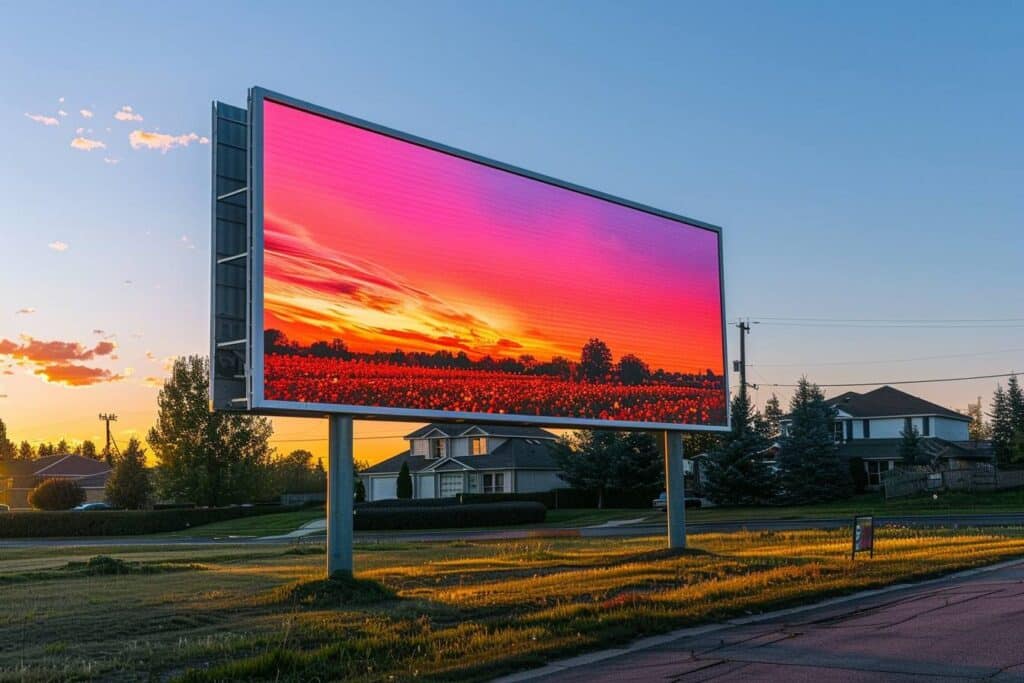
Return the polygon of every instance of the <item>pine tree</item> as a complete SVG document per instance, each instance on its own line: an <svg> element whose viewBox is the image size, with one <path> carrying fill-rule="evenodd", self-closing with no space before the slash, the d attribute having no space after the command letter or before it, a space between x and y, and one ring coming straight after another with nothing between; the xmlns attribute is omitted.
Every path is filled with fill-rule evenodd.
<svg viewBox="0 0 1024 683"><path fill-rule="evenodd" d="M23 440L19 446L17 455L18 459L28 461L33 460L36 456L35 450L28 441Z"/></svg>
<svg viewBox="0 0 1024 683"><path fill-rule="evenodd" d="M732 429L711 452L707 462L707 494L717 504L736 505L763 503L768 502L774 489L774 476L764 461L764 452L770 444L762 430L756 427L748 394L741 390L734 398L731 405L731 415Z"/></svg>
<svg viewBox="0 0 1024 683"><path fill-rule="evenodd" d="M1011 376L1008 381L1008 385L1006 394L1009 413L1009 419L1011 427L1008 459L1011 464L1019 464L1024 462L1024 392L1016 376Z"/></svg>
<svg viewBox="0 0 1024 683"><path fill-rule="evenodd" d="M780 424L783 414L777 394L773 393L766 403L764 411L764 419L769 429L768 438L773 439L777 439L780 434Z"/></svg>
<svg viewBox="0 0 1024 683"><path fill-rule="evenodd" d="M989 416L991 420L991 436L993 455L998 465L1007 465L1011 460L1014 437L1014 423L1008 394L1001 385L997 385L993 398Z"/></svg>
<svg viewBox="0 0 1024 683"><path fill-rule="evenodd" d="M141 509L148 505L152 492L152 488L148 473L145 466L145 451L138 440L133 436L129 441L126 448L117 460L114 468L106 484L106 499L115 507L127 509Z"/></svg>
<svg viewBox="0 0 1024 683"><path fill-rule="evenodd" d="M920 434L916 427L912 426L909 430L905 430L901 431L901 435L900 454L903 461L906 466L916 466L929 464L929 459L927 455L924 451Z"/></svg>
<svg viewBox="0 0 1024 683"><path fill-rule="evenodd" d="M411 499L413 496L413 484L407 461L403 463L399 473L396 486L396 496L400 499Z"/></svg>
<svg viewBox="0 0 1024 683"><path fill-rule="evenodd" d="M849 468L842 465L833 436L835 410L825 402L824 395L820 388L802 377L790 405L790 423L788 433L781 441L781 450L779 458L781 494L789 502L799 504L825 502L849 496L852 490Z"/></svg>
<svg viewBox="0 0 1024 683"><path fill-rule="evenodd" d="M971 419L968 429L970 439L975 442L987 440L991 438L991 427L984 419L980 397L978 403L968 404L967 414Z"/></svg>

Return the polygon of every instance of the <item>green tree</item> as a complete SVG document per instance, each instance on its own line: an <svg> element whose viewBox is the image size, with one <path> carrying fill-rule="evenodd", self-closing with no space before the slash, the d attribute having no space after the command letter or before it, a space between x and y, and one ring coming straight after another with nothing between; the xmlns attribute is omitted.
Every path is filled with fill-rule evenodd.
<svg viewBox="0 0 1024 683"><path fill-rule="evenodd" d="M993 455L998 465L1010 464L1013 453L1014 431L1014 421L1010 402L1007 393L1001 385L997 385L993 398L989 415L991 420L991 436Z"/></svg>
<svg viewBox="0 0 1024 683"><path fill-rule="evenodd" d="M650 378L650 368L638 357L632 354L627 354L620 359L619 364L619 374L621 383L625 385L641 385Z"/></svg>
<svg viewBox="0 0 1024 683"><path fill-rule="evenodd" d="M779 437L781 429L780 425L783 414L777 394L773 393L766 403L763 416L766 427L765 435L773 441Z"/></svg>
<svg viewBox="0 0 1024 683"><path fill-rule="evenodd" d="M175 359L171 374L158 394L158 413L156 423L149 431L147 439L157 459L157 488L163 498L212 506L252 501L269 493L272 450L269 445L272 427L268 419L256 416L211 412L208 407L208 361L199 355Z"/></svg>
<svg viewBox="0 0 1024 683"><path fill-rule="evenodd" d="M50 456L55 455L55 449L52 443L44 442L39 445L37 451L38 457L41 458Z"/></svg>
<svg viewBox="0 0 1024 683"><path fill-rule="evenodd" d="M908 466L920 466L929 464L930 460L923 448L922 440L919 432L916 427L911 426L909 430L906 429L901 431L901 441L899 451L904 464Z"/></svg>
<svg viewBox="0 0 1024 683"><path fill-rule="evenodd" d="M605 381L612 369L612 354L608 346L598 338L591 338L584 346L581 354L580 371L583 379L596 382Z"/></svg>
<svg viewBox="0 0 1024 683"><path fill-rule="evenodd" d="M748 394L741 390L731 401L731 431L723 437L718 445L709 455L706 467L708 496L716 503L731 505L747 505L769 502L775 488L774 475L764 461L764 451L771 445L763 430L756 427Z"/></svg>
<svg viewBox="0 0 1024 683"><path fill-rule="evenodd" d="M36 456L35 450L29 442L23 439L19 446L17 456L18 459L28 461L33 460Z"/></svg>
<svg viewBox="0 0 1024 683"><path fill-rule="evenodd" d="M71 453L72 451L66 439L63 438L57 443L54 455L66 455Z"/></svg>
<svg viewBox="0 0 1024 683"><path fill-rule="evenodd" d="M781 451L778 458L781 496L788 502L798 504L825 502L850 496L852 485L848 468L841 463L833 435L833 423L835 419L835 410L825 402L824 394L818 386L810 382L805 377L800 380L790 404L790 420L788 432L781 440Z"/></svg>
<svg viewBox="0 0 1024 683"><path fill-rule="evenodd" d="M317 462L318 467L314 466L313 461L314 456L310 451L303 449L298 449L279 459L274 462L275 493L324 493L326 489L326 474L323 469L321 460Z"/></svg>
<svg viewBox="0 0 1024 683"><path fill-rule="evenodd" d="M127 509L143 509L150 503L152 489L149 474L145 465L145 452L138 439L132 437L116 462L106 485L106 497L109 503L115 507Z"/></svg>
<svg viewBox="0 0 1024 683"><path fill-rule="evenodd" d="M1024 463L1024 392L1016 376L1011 376L1008 380L1008 384L1006 393L1009 415L1009 420L1011 427L1008 454L1010 464L1019 464Z"/></svg>
<svg viewBox="0 0 1024 683"><path fill-rule="evenodd" d="M356 477L354 487L354 502L358 503L365 502L366 496L366 492L364 483L360 478Z"/></svg>
<svg viewBox="0 0 1024 683"><path fill-rule="evenodd" d="M413 496L413 484L407 461L403 463L397 479L396 490L397 499L411 499Z"/></svg>
<svg viewBox="0 0 1024 683"><path fill-rule="evenodd" d="M571 435L562 436L555 444L552 453L567 482L575 488L596 493L598 498L598 507L603 508L605 495L609 489L626 490L657 490L663 487L664 477L663 457L653 437L647 432L622 432L591 430L583 430Z"/></svg>
<svg viewBox="0 0 1024 683"><path fill-rule="evenodd" d="M84 440L81 445L81 454L82 456L98 460L102 458L96 447L95 443L90 440Z"/></svg>
<svg viewBox="0 0 1024 683"><path fill-rule="evenodd" d="M985 441L991 438L991 425L985 421L980 398L977 403L968 404L967 414L971 419L968 429L970 441Z"/></svg>
<svg viewBox="0 0 1024 683"><path fill-rule="evenodd" d="M68 479L46 479L28 493L28 502L34 508L41 510L53 511L68 510L84 502L86 498L85 490L75 481Z"/></svg>
<svg viewBox="0 0 1024 683"><path fill-rule="evenodd" d="M15 444L8 438L7 427L1 418L0 420L0 462L14 460L17 455Z"/></svg>

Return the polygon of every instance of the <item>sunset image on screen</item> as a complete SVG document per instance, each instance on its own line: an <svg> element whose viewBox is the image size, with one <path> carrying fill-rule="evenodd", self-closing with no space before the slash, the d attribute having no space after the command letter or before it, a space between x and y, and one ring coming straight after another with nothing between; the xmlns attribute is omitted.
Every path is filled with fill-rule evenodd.
<svg viewBox="0 0 1024 683"><path fill-rule="evenodd" d="M264 102L264 400L457 413L690 425L726 424L718 233L553 185L268 100Z"/></svg>

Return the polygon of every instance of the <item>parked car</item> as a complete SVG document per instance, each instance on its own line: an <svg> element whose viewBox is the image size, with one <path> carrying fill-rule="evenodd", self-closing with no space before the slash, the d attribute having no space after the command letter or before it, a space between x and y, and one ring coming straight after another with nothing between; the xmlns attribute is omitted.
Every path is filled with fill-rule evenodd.
<svg viewBox="0 0 1024 683"><path fill-rule="evenodd" d="M0 504L0 512L8 512L11 510L10 509L9 505L5 504Z"/></svg>
<svg viewBox="0 0 1024 683"><path fill-rule="evenodd" d="M114 508L108 504L103 502L91 502L89 503L84 503L73 508L72 511L98 511L113 510Z"/></svg>
<svg viewBox="0 0 1024 683"><path fill-rule="evenodd" d="M703 507L703 501L701 498L693 496L685 496L684 501L684 507L687 508L698 509ZM652 500L652 508L665 510L667 506L667 494L663 492L656 498Z"/></svg>

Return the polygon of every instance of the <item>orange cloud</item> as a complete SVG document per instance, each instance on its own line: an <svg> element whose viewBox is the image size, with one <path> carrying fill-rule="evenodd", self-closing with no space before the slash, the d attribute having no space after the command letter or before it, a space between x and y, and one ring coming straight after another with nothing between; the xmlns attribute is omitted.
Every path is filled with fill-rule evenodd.
<svg viewBox="0 0 1024 683"><path fill-rule="evenodd" d="M25 115L29 119L47 126L59 126L59 121L57 118L39 114L33 114L26 112Z"/></svg>
<svg viewBox="0 0 1024 683"><path fill-rule="evenodd" d="M105 149L106 145L101 141L80 136L74 138L70 144L71 147L79 150L88 152L98 149Z"/></svg>
<svg viewBox="0 0 1024 683"><path fill-rule="evenodd" d="M69 386L89 386L95 384L121 380L122 376L118 375L107 369L90 367L69 363L58 363L38 367L33 374L43 377L48 381Z"/></svg>
<svg viewBox="0 0 1024 683"><path fill-rule="evenodd" d="M66 251L70 246L66 243L58 240L47 244L48 248L55 251L62 252Z"/></svg>
<svg viewBox="0 0 1024 683"><path fill-rule="evenodd" d="M19 343L8 339L0 339L0 356L5 356L24 365L33 366L32 373L51 382L72 386L86 386L99 383L121 380L123 376L108 369L85 366L79 362L112 355L117 345L109 341L102 341L90 348L79 343L59 340L43 341L24 335Z"/></svg>
<svg viewBox="0 0 1024 683"><path fill-rule="evenodd" d="M173 148L187 146L193 142L201 144L209 144L209 139L192 132L176 136L162 133L140 130L136 129L129 134L129 141L132 149L154 149L165 153Z"/></svg>
<svg viewBox="0 0 1024 683"><path fill-rule="evenodd" d="M119 111L114 114L114 118L120 121L135 121L140 122L144 119L140 114L136 113L130 105L124 105Z"/></svg>

